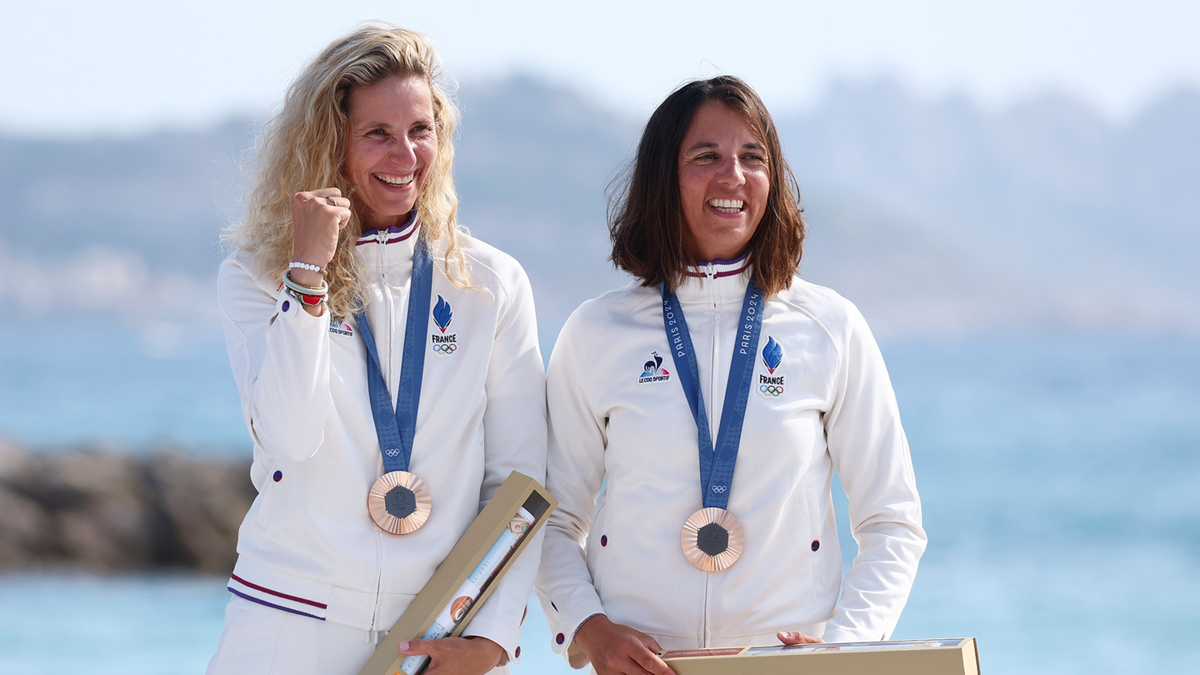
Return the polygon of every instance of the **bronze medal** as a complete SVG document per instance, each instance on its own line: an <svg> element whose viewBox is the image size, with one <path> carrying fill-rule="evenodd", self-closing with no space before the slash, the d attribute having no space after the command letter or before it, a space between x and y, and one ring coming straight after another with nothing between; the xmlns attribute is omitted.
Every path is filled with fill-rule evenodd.
<svg viewBox="0 0 1200 675"><path fill-rule="evenodd" d="M367 499L368 510L372 518L379 527L388 533L400 535L409 534L421 528L430 517L432 500L431 493L427 485L413 474L406 471L393 471L386 474L376 481L369 492Z"/></svg>
<svg viewBox="0 0 1200 675"><path fill-rule="evenodd" d="M744 533L739 521L729 512L720 508L711 507L698 510L686 520L680 536L680 544L684 554L693 565L702 570L709 572L721 571L733 565L740 557L744 548Z"/></svg>

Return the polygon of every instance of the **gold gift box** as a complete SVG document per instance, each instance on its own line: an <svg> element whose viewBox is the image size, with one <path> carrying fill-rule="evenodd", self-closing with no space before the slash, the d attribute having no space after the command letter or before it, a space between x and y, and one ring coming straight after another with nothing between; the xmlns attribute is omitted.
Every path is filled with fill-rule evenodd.
<svg viewBox="0 0 1200 675"><path fill-rule="evenodd" d="M808 675L980 675L975 638L940 639L789 645L682 650L667 651L659 654L677 675L781 675L799 673Z"/></svg>

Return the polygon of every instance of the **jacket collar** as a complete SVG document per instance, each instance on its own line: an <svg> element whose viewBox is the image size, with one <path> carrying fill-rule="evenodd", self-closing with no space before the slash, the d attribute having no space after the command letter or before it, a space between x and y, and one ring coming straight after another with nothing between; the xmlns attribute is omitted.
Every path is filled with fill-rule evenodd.
<svg viewBox="0 0 1200 675"><path fill-rule="evenodd" d="M411 262L418 237L419 227L415 209L405 223L382 230L374 229L364 231L355 243L356 253L365 264L385 266L398 263Z"/></svg>
<svg viewBox="0 0 1200 675"><path fill-rule="evenodd" d="M733 260L698 261L686 269L684 281L676 291L677 296L683 304L702 303L718 304L735 303L740 304L744 298L745 291L750 279L748 252Z"/></svg>

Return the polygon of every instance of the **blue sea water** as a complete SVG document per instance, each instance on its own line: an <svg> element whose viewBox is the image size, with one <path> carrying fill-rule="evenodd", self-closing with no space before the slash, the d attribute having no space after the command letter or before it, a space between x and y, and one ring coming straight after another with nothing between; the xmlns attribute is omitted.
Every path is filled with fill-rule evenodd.
<svg viewBox="0 0 1200 675"><path fill-rule="evenodd" d="M1200 343L1183 340L1127 340L1084 338L892 342L883 346L909 436L931 542L895 638L976 636L985 674L1196 672L1200 658L1200 491ZM32 333L0 327L0 439L44 451L99 442L135 453L167 444L192 452L246 457L245 433L219 334L188 333L165 340L124 328ZM221 631L225 579L173 575L101 576L36 570L0 575L0 673L54 673L85 666L89 673L201 673ZM532 606L517 674L567 672L564 663L549 652L549 631ZM837 499L847 562L854 555L842 497Z"/></svg>

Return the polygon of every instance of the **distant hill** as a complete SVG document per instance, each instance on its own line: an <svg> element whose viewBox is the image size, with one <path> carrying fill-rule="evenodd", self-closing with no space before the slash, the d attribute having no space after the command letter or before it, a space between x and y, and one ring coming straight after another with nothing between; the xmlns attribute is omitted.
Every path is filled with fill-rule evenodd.
<svg viewBox="0 0 1200 675"><path fill-rule="evenodd" d="M920 101L887 81L834 87L819 107L803 113L780 116L779 123L793 166L810 198L813 227L811 255L805 267L809 275L851 292L852 296L902 325L906 297L936 325L962 321L960 331L1003 326L1148 332L1195 332L1200 325L1200 277L1192 266L1200 250L1200 90L1178 90L1163 97L1125 125L1113 125L1073 100L1051 97L1034 100L998 116L986 116L965 100ZM939 319L936 306L953 311Z"/></svg>
<svg viewBox="0 0 1200 675"><path fill-rule="evenodd" d="M1200 90L1170 92L1127 123L1116 125L1070 99L1046 97L997 115L985 114L965 99L924 100L885 80L834 86L820 104L806 111L775 111L791 164L800 179L811 231L801 273L855 300L882 336L1084 331L1200 335L1200 277L1190 268L1200 249ZM200 132L159 132L126 139L26 140L0 137L0 180L7 186L0 220L0 290L16 301L22 317L147 316L182 322L212 319L212 277L220 257L218 231L236 215L244 181L239 166L253 140L254 125L245 119ZM580 301L628 280L606 264L605 187L630 156L642 122L622 118L579 92L523 76L463 85L458 97L464 115L455 162L463 224L521 260L533 280L546 348L567 315Z"/></svg>
<svg viewBox="0 0 1200 675"><path fill-rule="evenodd" d="M460 140L456 149L456 177L461 203L460 220L475 234L520 259L533 283L543 346L547 356L562 323L582 301L629 281L607 263L608 237L605 222L605 187L631 152L640 128L573 91L552 87L528 77L516 77L504 81L463 86L459 98L463 116Z"/></svg>

